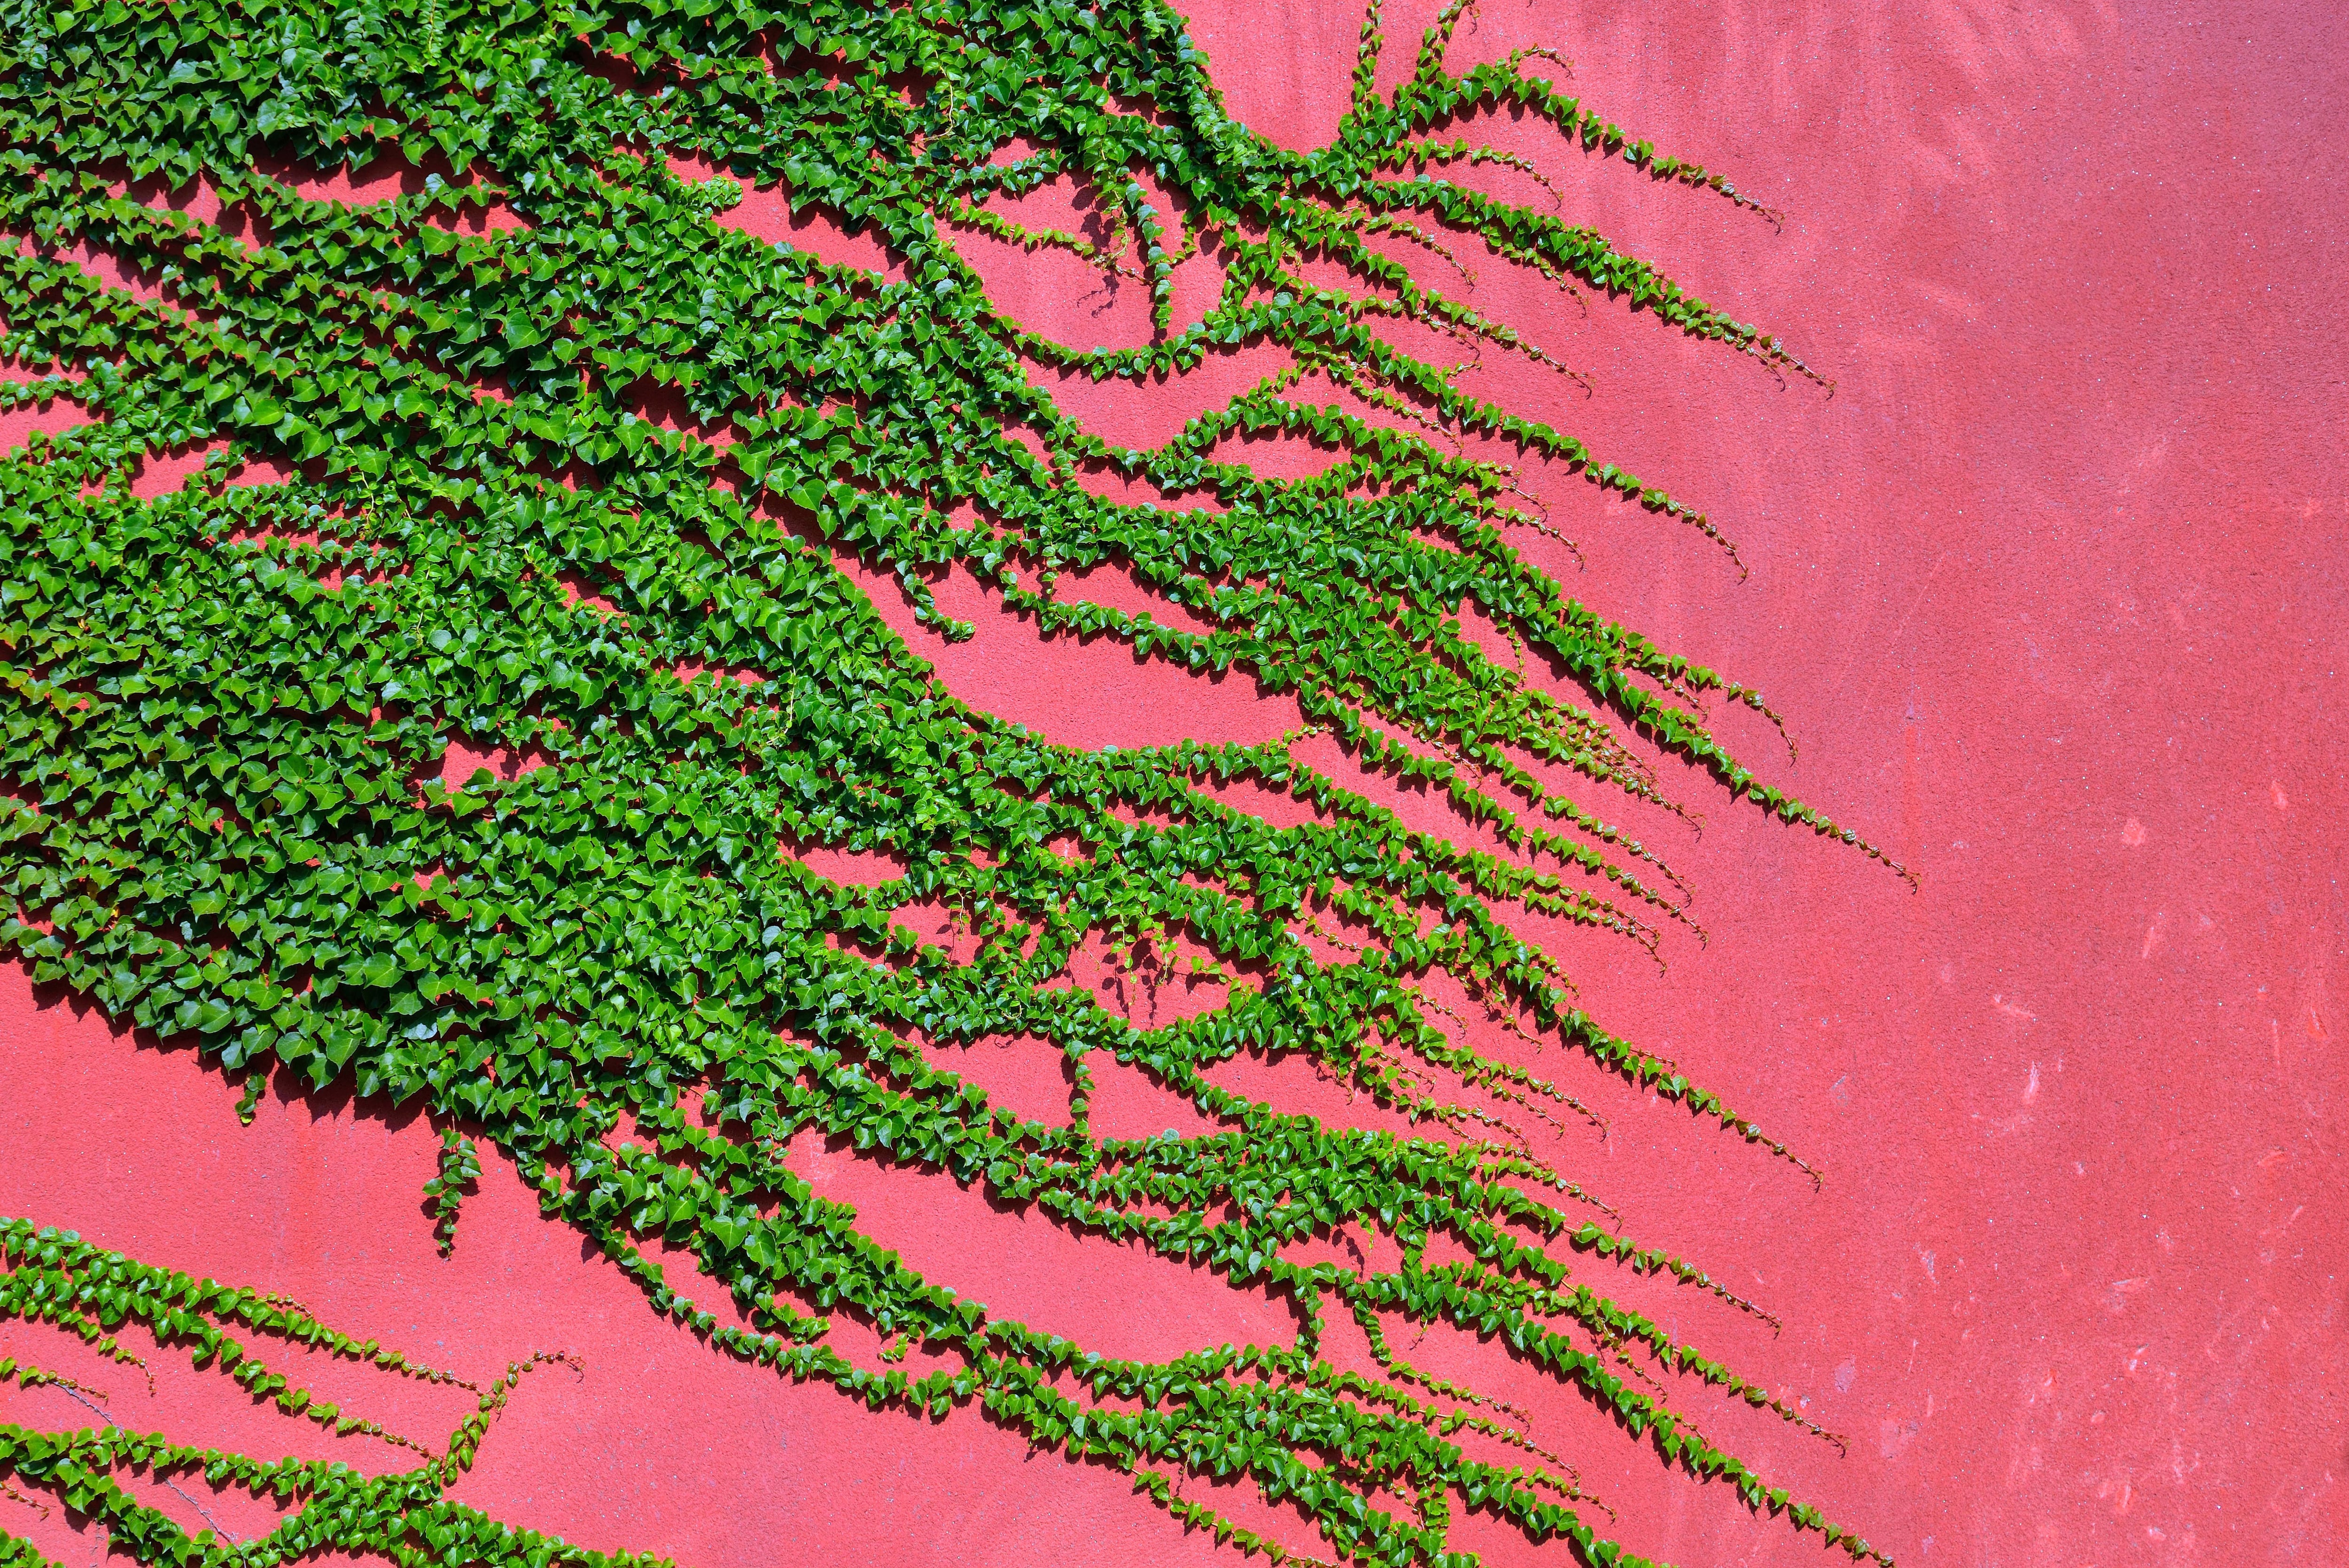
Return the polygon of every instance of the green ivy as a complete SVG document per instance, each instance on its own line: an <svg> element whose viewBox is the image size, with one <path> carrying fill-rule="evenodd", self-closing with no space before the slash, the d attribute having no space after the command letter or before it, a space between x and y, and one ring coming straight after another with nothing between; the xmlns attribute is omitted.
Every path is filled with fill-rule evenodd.
<svg viewBox="0 0 2349 1568"><path fill-rule="evenodd" d="M1498 1336L1682 1470L1868 1559L1878 1554L1717 1447L1661 1397L1651 1366L1694 1376L1807 1428L1798 1412L1570 1277L1577 1251L1728 1294L1692 1267L1527 1194L1580 1195L1505 1122L1432 1098L1428 1064L1543 1119L1560 1088L1453 1041L1421 982L1439 970L1510 1030L1552 1039L1791 1160L1749 1119L1572 1007L1564 972L1505 917L1553 914L1652 943L1683 894L1657 857L1528 769L1555 763L1605 793L1663 801L1632 731L1792 823L1861 841L1750 773L1711 738L1701 704L1761 698L1580 606L1507 542L1528 516L1511 464L1461 455L1480 436L1718 539L1713 524L1563 431L1469 397L1378 332L1395 318L1550 364L1517 334L1414 280L1382 242L1470 243L1795 375L1801 362L1588 229L1475 193L1441 170L1508 158L1439 135L1468 113L1516 106L1656 179L1754 203L1526 74L1539 54L1449 74L1450 6L1391 99L1373 93L1380 18L1368 14L1352 107L1330 147L1288 152L1230 119L1178 14L1154 0L919 0L897 6L654 0L592 5L4 0L0 15L0 356L78 373L0 391L0 405L68 396L100 418L0 463L1 944L147 1031L195 1043L222 1068L422 1104L450 1130L427 1206L445 1245L482 1135L669 1313L728 1354L915 1416L973 1407L1043 1449L1110 1464L1178 1516L1277 1559L1289 1553L1178 1495L1172 1477L1242 1474L1309 1514L1333 1558L1448 1566L1451 1493L1592 1565L1640 1563L1588 1525L1564 1463L1386 1348L1381 1315ZM1143 1365L1103 1357L926 1282L784 1167L783 1145L807 1129L1297 1302L1300 1337ZM1295 742L1076 751L956 701L839 568L848 559L895 576L950 638L926 576L960 562L1050 634L1122 637L1143 657L1250 678L1385 776L1437 789L1516 853L1505 859L1420 832L1298 758ZM471 1424L419 1470L378 1478L187 1450L126 1433L0 1433L16 1476L98 1519L141 1562L225 1561L107 1480L122 1464L193 1464L309 1499L254 1563L324 1548L542 1565L552 1550L441 1495L481 1435ZM128 1315L205 1354L256 1301L14 1224L6 1308L106 1334ZM1146 347L1081 353L1001 315L951 241L957 226L1069 251L1148 284L1158 330ZM1294 363L1150 453L1112 448L1060 414L1028 366L1143 382L1262 343ZM1429 1136L1330 1130L1217 1088L1208 1071L1240 1052L1304 1053ZM1075 1070L1074 1127L1023 1121L916 1048L1010 1035L1049 1039ZM1200 952L1225 1006L1148 1031L1053 980L1094 934L1146 974ZM1096 1139L1088 1062L1124 1063L1230 1127L1200 1138ZM885 245L889 274L830 264L723 225L741 182ZM373 206L305 201L271 170L365 169L388 154L442 173ZM960 1360L921 1379L853 1367L797 1302ZM1027 229L987 206L1068 174L1102 201L1106 241ZM1057 597L1061 574L1112 562L1191 613L1194 630ZM1226 436L1271 430L1341 448L1326 474L1273 483L1217 455ZM1284 1260L1284 1244L1351 1225L1391 1233L1404 1261L1368 1274ZM1554 699L1463 633L1471 605L1578 682L1590 707ZM676 1294L639 1242L687 1249L761 1330L743 1332ZM1228 263L1215 308L1176 331L1172 268L1206 240ZM818 845L892 856L903 875L878 890L825 881L794 853ZM1177 511L1103 501L1077 481L1092 465L1216 502ZM214 454L177 495L130 496L143 455L207 442ZM1386 1376L1344 1373L1316 1355L1330 1311L1361 1324ZM439 781L451 742L544 760L517 778ZM1208 787L1237 779L1313 804L1315 820L1277 829ZM952 909L977 949L964 960L889 922L916 902ZM215 227L134 198L203 180L238 222ZM103 285L72 259L83 245L160 281L160 299ZM1315 371L1408 428L1292 397ZM1306 283L1305 260L1335 260L1375 286L1360 296ZM1370 934L1334 963L1309 940L1327 913ZM1473 1429L1526 1459L1496 1468L1450 1439ZM647 422L648 394L681 401L696 433ZM230 486L237 465L267 461L287 482ZM683 182L671 160L730 170L734 181ZM1176 245L1143 178L1183 207ZM1425 1262L1439 1232L1474 1260ZM647 1143L606 1145L625 1113Z"/></svg>
<svg viewBox="0 0 2349 1568"><path fill-rule="evenodd" d="M444 1130L437 1175L423 1185L440 1249L445 1255L453 1246L454 1232L466 1188L477 1181L481 1172L473 1143L452 1126Z"/></svg>
<svg viewBox="0 0 2349 1568"><path fill-rule="evenodd" d="M372 1437L409 1450L422 1462L407 1471L370 1478L338 1461L263 1460L131 1432L117 1424L53 1434L0 1423L0 1470L50 1495L140 1563L280 1563L328 1549L377 1553L405 1568L440 1561L624 1568L657 1560L596 1553L502 1525L444 1496L469 1467L512 1389L534 1367L569 1357L539 1353L485 1387L414 1363L373 1341L360 1343L318 1322L294 1303L141 1264L83 1243L75 1233L0 1220L0 1318L51 1324L76 1335L101 1357L147 1370L144 1361L119 1343L114 1331L133 1323L164 1347L184 1349L193 1368L216 1371L285 1415L302 1418L336 1434ZM220 1323L409 1377L462 1387L479 1396L479 1405L437 1452L322 1399L275 1372ZM192 1538L165 1512L141 1504L115 1480L116 1471L142 1469L202 1511L172 1473L292 1505L287 1517L259 1542L222 1541L211 1528ZM106 1392L10 1358L0 1358L0 1384L60 1387L95 1414L105 1416ZM45 1561L29 1544L0 1532L0 1565L42 1568ZM10 1485L12 1500L47 1511L46 1506Z"/></svg>

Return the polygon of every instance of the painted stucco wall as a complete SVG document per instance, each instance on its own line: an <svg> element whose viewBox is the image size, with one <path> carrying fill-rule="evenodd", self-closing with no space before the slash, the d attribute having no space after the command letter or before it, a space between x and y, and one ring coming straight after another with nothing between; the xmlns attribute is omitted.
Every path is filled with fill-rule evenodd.
<svg viewBox="0 0 2349 1568"><path fill-rule="evenodd" d="M1562 938L1591 1012L1686 1068L1825 1171L1826 1185L1554 1053L1549 1060L1609 1123L1555 1137L1550 1152L1648 1241L1686 1254L1784 1320L1784 1332L1650 1281L1603 1281L1848 1437L1847 1455L1745 1408L1691 1401L1716 1438L1914 1564L2334 1563L2344 1552L2345 964L2343 624L2349 603L2349 357L2342 335L2349 26L2331 5L1746 0L1702 7L1486 0L1451 63L1554 43L1593 107L1785 211L1785 228L1500 119L1479 132L1539 160L1563 205L1833 377L1834 397L1487 260L1470 297L1588 376L1591 388L1491 355L1462 382L1539 412L1718 519L1749 563L1556 474L1526 480L1581 551L1527 542L1586 603L1766 692L1802 746L1791 765L1758 717L1722 720L1744 756L1919 872L1920 892L1856 853L1763 819L1684 772L1672 782L1705 823L1629 816L1694 882L1710 944L1670 934L1663 974L1627 943ZM582 1543L660 1552L692 1568L814 1562L1118 1567L1240 1560L1170 1521L1109 1472L1034 1457L974 1413L922 1424L730 1363L654 1316L631 1285L537 1211L494 1158L444 1261L418 1205L438 1139L422 1122L334 1099L273 1098L241 1129L232 1088L184 1053L148 1049L11 969L0 975L0 1206L159 1263L292 1294L335 1324L473 1375L543 1348L581 1359L524 1383L457 1495ZM924 1272L1038 1324L1152 1352L1285 1331L1285 1306L813 1147L802 1167ZM903 623L960 695L1080 744L1279 733L1294 710L1091 646L1042 643L965 578L940 591L981 633L952 650ZM1620 1517L1625 1545L1684 1564L1807 1563L1817 1549L1681 1477L1493 1346L1431 1334L1412 1359L1516 1402ZM1190 8L1234 112L1294 146L1326 137L1342 109L1360 15L1352 6L1218 0ZM162 1367L153 1394L121 1368L105 1376L118 1418L260 1450L360 1459L355 1449ZM1136 330L1137 303L974 249L1033 324L1083 346ZM1066 407L1113 439L1142 440L1245 385L1216 366L1154 390L1066 387ZM388 1425L445 1429L467 1397L320 1368ZM1563 1560L1471 1520L1455 1539L1496 1563ZM1359 1112L1309 1078L1266 1070L1260 1087L1340 1119ZM70 1563L96 1542L9 1517ZM50 1424L72 1416L40 1390L0 1400ZM1548 202L1538 184L1485 170L1486 188ZM249 1534L258 1505L218 1498L222 1524ZM1327 459L1286 447L1262 454L1280 472ZM5 1327L0 1356L47 1332Z"/></svg>

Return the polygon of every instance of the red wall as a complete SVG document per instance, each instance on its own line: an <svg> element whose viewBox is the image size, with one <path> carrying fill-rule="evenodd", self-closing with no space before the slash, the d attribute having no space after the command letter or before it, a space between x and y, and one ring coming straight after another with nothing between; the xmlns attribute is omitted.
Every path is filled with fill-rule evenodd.
<svg viewBox="0 0 2349 1568"><path fill-rule="evenodd" d="M1680 780L1707 829L1631 817L1695 882L1711 945L1671 935L1663 975L1624 943L1568 942L1591 1010L1684 1067L1826 1171L1826 1185L1551 1056L1611 1126L1559 1139L1554 1153L1648 1241L1684 1253L1785 1320L1784 1334L1647 1281L1605 1281L1850 1437L1848 1457L1770 1420L1692 1396L1713 1434L1909 1564L2325 1563L2343 1560L2344 1184L2342 618L2344 611L2344 79L2349 31L2330 5L1754 3L1653 7L1487 0L1452 64L1556 42L1595 108L1786 211L1785 229L1501 122L1495 142L1541 154L1568 210L1787 343L1838 383L1834 397L1486 263L1474 298L1591 375L1593 396L1487 353L1482 385L1537 408L1719 519L1755 570L1747 583L1695 535L1534 475L1588 567L1527 536L1588 603L1767 691L1803 744L1794 767L1751 716L1723 721L1747 757L1919 871L1923 889ZM240 1130L232 1089L180 1054L142 1050L10 972L0 979L9 1140L0 1206L170 1265L292 1293L335 1324L482 1377L535 1348L582 1358L525 1382L459 1494L513 1522L711 1568L772 1563L1161 1564L1239 1558L1181 1530L1107 1472L1035 1457L970 1413L931 1427L738 1367L656 1321L631 1287L536 1211L494 1160L444 1262L418 1204L438 1140L429 1128L337 1103L271 1099ZM1152 1349L1285 1331L1285 1308L844 1159L805 1158L917 1267L1040 1323ZM1432 1335L1412 1357L1530 1406L1536 1427L1620 1513L1625 1545L1688 1564L1809 1562L1818 1548L1682 1479L1487 1346ZM1115 650L1047 645L1000 616L943 668L964 695L1084 742L1288 727L1241 691L1133 669ZM1340 113L1360 13L1350 6L1216 0L1194 28L1241 119L1301 146ZM92 1371L119 1419L253 1449L388 1461L160 1367L154 1395L129 1370ZM321 1370L327 1392L428 1439L457 1418L457 1395ZM1105 429L1163 419L1201 396L1178 383L1141 408L1087 386L1068 405ZM1037 321L1083 345L1116 310L1035 287ZM85 1418L51 1390L0 1397L0 1418L67 1424ZM5 1527L81 1562L68 1528L0 1501ZM9 1326L0 1351L70 1364L53 1332ZM1498 1564L1540 1555L1474 1522L1457 1539ZM214 1499L221 1523L249 1534L257 1505Z"/></svg>

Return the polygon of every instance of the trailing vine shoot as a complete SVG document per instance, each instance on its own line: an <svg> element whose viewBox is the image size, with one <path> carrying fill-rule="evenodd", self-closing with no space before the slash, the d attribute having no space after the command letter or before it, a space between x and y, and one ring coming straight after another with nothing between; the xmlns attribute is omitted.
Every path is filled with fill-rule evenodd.
<svg viewBox="0 0 2349 1568"><path fill-rule="evenodd" d="M1182 1496L1183 1477L1239 1475L1311 1518L1328 1562L1449 1565L1454 1498L1594 1564L1623 1563L1566 1469L1497 1408L1413 1371L1386 1344L1395 1320L1485 1333L1593 1401L1662 1461L1868 1560L1881 1556L1713 1443L1662 1396L1662 1367L1808 1425L1797 1411L1573 1277L1576 1253L1622 1259L1722 1294L1691 1264L1611 1232L1504 1118L1445 1102L1436 1073L1533 1118L1575 1104L1559 1085L1457 1040L1469 1012L1568 1047L1785 1159L1760 1127L1575 1007L1565 971L1511 922L1558 917L1651 944L1684 892L1656 855L1609 823L1610 797L1667 803L1635 735L1785 820L1878 851L1744 769L1710 734L1701 706L1758 696L1579 605L1510 542L1545 525L1516 486L1516 462L1546 459L1671 525L1713 525L1576 435L1460 393L1446 370L1392 346L1397 323L1548 365L1520 334L1420 281L1398 251L1475 247L1798 377L1799 360L1587 229L1451 181L1446 168L1508 160L1451 136L1471 112L1514 107L1655 179L1751 206L1717 175L1653 150L1539 77L1540 55L1450 73L1451 5L1391 98L1373 88L1383 31L1372 0L1350 111L1330 146L1289 152L1231 119L1177 11L1154 0L942 0L857 4L4 0L0 15L0 357L36 373L0 387L0 408L67 398L93 418L0 460L0 942L35 973L257 1085L272 1072L428 1109L447 1136L419 1222L450 1243L481 1139L670 1313L729 1354L907 1417L996 1421L1043 1449L1117 1468L1160 1506L1275 1559L1301 1554ZM785 1146L809 1130L1295 1302L1298 1338L1127 1363L996 1315L908 1269L786 1166ZM0 1469L96 1521L141 1563L278 1562L325 1548L454 1562L545 1563L553 1548L446 1501L480 1429L382 1477L202 1452L103 1425L67 1434L0 1428ZM1506 853L1415 830L1277 740L1081 751L957 701L859 586L896 581L927 625L958 638L928 583L964 565L1048 634L1107 635L1186 671L1238 672L1375 774L1441 793ZM384 1359L288 1308L101 1252L29 1219L0 1228L0 1308L104 1342L129 1321L244 1377L227 1323ZM1150 296L1148 342L1076 348L999 312L957 235L1071 253ZM1280 367L1152 451L1089 435L1040 387L1063 373L1142 383L1268 346ZM262 1543L195 1539L106 1479L121 1465L192 1465L299 1503ZM1424 1135L1327 1128L1218 1087L1210 1072L1239 1054L1302 1054ZM1070 1125L1025 1119L939 1064L934 1047L1019 1036L1050 1042L1075 1082ZM1061 979L1088 941L1146 973L1187 960L1221 1005L1148 1030ZM1090 1126L1094 1067L1114 1061L1189 1102L1223 1130L1122 1140ZM864 246L865 266L759 239L729 216L750 191ZM858 1368L827 1342L836 1314L948 1361L927 1376ZM1338 449L1325 472L1275 481L1232 459L1236 436L1268 431ZM1349 1227L1392 1238L1394 1269L1290 1262L1283 1246ZM1163 618L1060 597L1066 576L1122 570L1174 609ZM1020 199L1065 180L1098 204L1091 236L1023 224ZM751 1327L705 1312L642 1249L688 1251ZM1176 320L1174 271L1212 247L1222 293L1195 323ZM1361 1326L1384 1375L1338 1369L1317 1348L1335 1314ZM887 862L878 887L823 877L819 850ZM910 904L952 912L951 946L892 923ZM171 452L207 454L173 493L137 480ZM1564 701L1524 675L1527 658L1566 672L1587 701ZM354 199L352 177L403 170L398 194ZM1102 478L1154 488L1163 506L1102 498ZM535 763L443 778L452 754ZM1515 646L1497 659L1463 624L1471 610Z"/></svg>

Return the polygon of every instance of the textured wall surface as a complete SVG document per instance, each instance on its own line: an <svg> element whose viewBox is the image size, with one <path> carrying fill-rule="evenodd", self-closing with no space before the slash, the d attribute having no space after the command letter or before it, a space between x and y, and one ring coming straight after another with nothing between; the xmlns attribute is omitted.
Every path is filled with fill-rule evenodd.
<svg viewBox="0 0 2349 1568"><path fill-rule="evenodd" d="M1591 1011L1711 1085L1826 1171L1825 1185L1575 1064L1564 1068L1609 1130L1568 1130L1551 1152L1646 1240L1688 1255L1783 1319L1784 1333L1645 1280L1602 1280L1849 1437L1848 1456L1743 1408L1694 1405L1716 1437L1909 1564L2335 1563L2344 1553L2348 983L2342 624L2349 605L2349 356L2340 334L2349 29L2332 5L1750 0L1703 7L1486 0L1451 63L1556 44L1593 107L1786 212L1774 224L1500 119L1471 132L1537 159L1562 204L1835 377L1834 397L1496 263L1476 265L1475 300L1589 375L1592 392L1522 364L1463 372L1708 511L1740 544L1750 581L1707 542L1558 476L1527 476L1586 560L1531 541L1584 602L1768 693L1803 748L1794 765L1752 715L1722 721L1744 757L1919 871L1920 893L1858 855L1760 818L1682 770L1676 790L1706 821L1630 818L1691 876L1712 943L1668 937L1663 975L1629 944L1579 934L1564 942ZM1110 1473L1036 1457L971 1413L924 1425L728 1363L653 1315L631 1285L537 1210L493 1157L445 1260L419 1206L437 1134L379 1106L275 1096L241 1130L233 1086L0 973L0 1206L168 1265L290 1293L338 1326L481 1376L536 1348L581 1357L524 1384L457 1495L580 1542L666 1553L690 1568L826 1561L1137 1566L1241 1559L1173 1523ZM1288 1331L1288 1310L929 1182L811 1148L802 1167L924 1272L1038 1325L1156 1353ZM902 624L961 696L1078 744L1278 734L1295 710L1092 646L1042 643L964 578L940 593L982 629L958 649ZM1412 1358L1515 1401L1620 1515L1626 1546L1686 1564L1808 1562L1816 1548L1680 1477L1488 1344L1430 1335ZM1217 0L1190 7L1235 114L1294 146L1328 137L1342 109L1360 14L1350 6ZM364 1463L358 1449L165 1371L152 1394L122 1368L101 1377L124 1423ZM1009 253L975 257L1036 326L1084 346L1148 327L1141 304ZM1069 387L1065 406L1105 435L1143 441L1244 386L1214 366L1154 390ZM389 1425L445 1429L462 1397L342 1373ZM1496 1563L1563 1560L1470 1520L1456 1539ZM1340 1119L1346 1102L1294 1073L1258 1087ZM1397 80L1430 5L1389 4ZM33 1533L69 1563L98 1552L60 1519ZM44 1389L0 1400L53 1425L72 1416ZM1486 188L1549 202L1533 181L1488 169ZM259 1506L217 1498L222 1526L247 1534ZM1278 447L1263 466L1302 472L1328 456ZM0 1328L0 1356L47 1340Z"/></svg>

